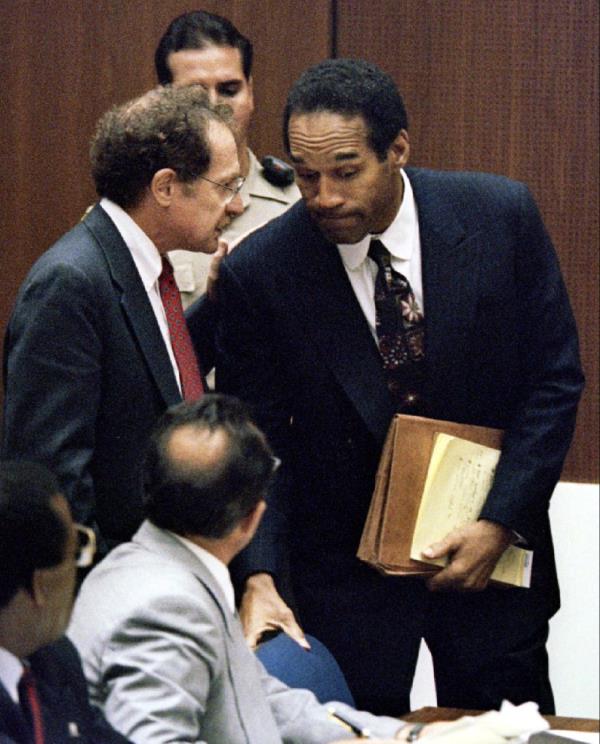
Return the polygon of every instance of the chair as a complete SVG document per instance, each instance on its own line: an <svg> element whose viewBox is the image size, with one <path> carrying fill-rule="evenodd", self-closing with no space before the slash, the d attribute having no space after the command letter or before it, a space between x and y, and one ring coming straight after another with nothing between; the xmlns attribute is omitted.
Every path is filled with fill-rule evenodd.
<svg viewBox="0 0 600 744"><path fill-rule="evenodd" d="M290 687L307 689L314 693L322 704L333 700L346 703L354 707L354 701L342 671L330 651L319 641L311 636L306 636L312 650L306 651L287 635L282 632L270 640L260 644L256 652L258 657L269 673Z"/></svg>

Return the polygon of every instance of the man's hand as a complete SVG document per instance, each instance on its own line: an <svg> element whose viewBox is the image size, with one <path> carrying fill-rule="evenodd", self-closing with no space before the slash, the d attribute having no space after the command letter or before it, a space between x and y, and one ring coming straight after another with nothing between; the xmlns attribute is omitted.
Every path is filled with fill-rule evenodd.
<svg viewBox="0 0 600 744"><path fill-rule="evenodd" d="M499 559L505 550L512 542L513 534L509 529L499 524L485 520L481 520L449 533L443 541L434 544L424 551L423 555L429 558L449 557L449 565L427 581L428 588L433 591L453 590L458 591L481 591L487 587L491 575Z"/></svg>
<svg viewBox="0 0 600 744"><path fill-rule="evenodd" d="M273 579L269 574L261 573L250 576L247 580L246 586L241 602L240 615L246 639L251 648L255 649L263 633L270 630L282 630L307 650L311 649L302 630L296 621L293 613L277 592Z"/></svg>
<svg viewBox="0 0 600 744"><path fill-rule="evenodd" d="M217 251L212 255L207 278L207 294L212 303L217 301L217 287L220 263L223 258L228 252L228 245L224 240L219 240Z"/></svg>

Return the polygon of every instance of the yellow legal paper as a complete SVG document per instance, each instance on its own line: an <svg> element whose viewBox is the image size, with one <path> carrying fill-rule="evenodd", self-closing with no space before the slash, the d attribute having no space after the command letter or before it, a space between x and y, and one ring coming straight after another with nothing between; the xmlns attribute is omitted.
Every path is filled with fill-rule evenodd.
<svg viewBox="0 0 600 744"><path fill-rule="evenodd" d="M499 450L441 433L437 433L429 465L423 494L416 522L410 555L412 559L444 567L447 559L429 559L423 557L422 552L433 543L441 540L451 531L477 520L492 484L500 454ZM511 545L501 557L491 577L494 581L526 588L530 587L533 552Z"/></svg>

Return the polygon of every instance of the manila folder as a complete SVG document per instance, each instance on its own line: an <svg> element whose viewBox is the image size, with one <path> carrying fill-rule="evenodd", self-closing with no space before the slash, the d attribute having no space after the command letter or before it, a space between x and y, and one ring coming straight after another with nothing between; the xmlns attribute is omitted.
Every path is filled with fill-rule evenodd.
<svg viewBox="0 0 600 744"><path fill-rule="evenodd" d="M417 517L437 433L443 433L495 448L501 448L503 431L497 429L421 417L397 414L392 420L383 449L377 473L374 491L357 553L357 557L385 574L394 575L432 574L440 569L435 566L429 566L410 558L411 548Z"/></svg>

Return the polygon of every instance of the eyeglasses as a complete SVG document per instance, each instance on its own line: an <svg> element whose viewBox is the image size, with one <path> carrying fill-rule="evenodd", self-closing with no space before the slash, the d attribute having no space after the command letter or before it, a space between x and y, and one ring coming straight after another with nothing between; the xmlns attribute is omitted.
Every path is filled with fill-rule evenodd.
<svg viewBox="0 0 600 744"><path fill-rule="evenodd" d="M227 184L223 184L200 175L199 178L219 187L224 198L225 204L231 203L235 197L240 191L244 184L245 178L241 176L234 179Z"/></svg>
<svg viewBox="0 0 600 744"><path fill-rule="evenodd" d="M91 528L78 524L74 525L76 533L77 542L75 558L76 566L80 568L84 568L92 565L96 549L96 536L94 532Z"/></svg>

